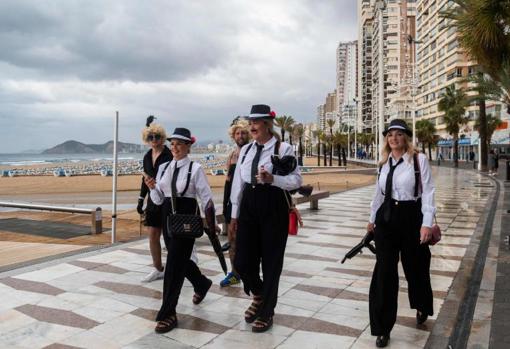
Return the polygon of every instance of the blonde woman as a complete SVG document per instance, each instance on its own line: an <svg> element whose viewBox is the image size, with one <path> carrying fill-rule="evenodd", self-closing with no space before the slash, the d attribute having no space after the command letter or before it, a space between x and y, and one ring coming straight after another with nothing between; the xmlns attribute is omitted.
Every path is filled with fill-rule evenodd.
<svg viewBox="0 0 510 349"><path fill-rule="evenodd" d="M162 220L161 207L154 204L148 195L149 189L142 178L141 188L137 208L138 213L145 214L145 224L149 233L149 246L154 268L150 273L142 278L141 282L151 282L164 277L164 268L162 263L160 238L161 236ZM145 155L143 159L143 168L145 175L155 178L161 164L171 161L173 157L169 149L165 144L166 140L166 134L165 130L161 125L153 123L154 117L150 115L147 119L146 127L142 130L142 138L145 143L151 147ZM146 196L148 196L147 203L145 210L143 208L143 204Z"/></svg>
<svg viewBox="0 0 510 349"><path fill-rule="evenodd" d="M430 263L431 255L427 243L431 237L431 229L435 212L434 195L434 188L429 164L424 154L415 154L411 140L412 132L403 120L393 119L383 133L384 143L380 168L367 229L374 232L374 237L377 253L369 294L369 306L371 334L377 336L376 347L386 347L390 338L390 333L395 323L397 314L397 303L399 287L398 262L400 257L408 286L408 293L411 308L417 310L416 317L417 325L426 321L428 316L433 314L433 298L430 279Z"/></svg>
<svg viewBox="0 0 510 349"><path fill-rule="evenodd" d="M232 269L220 283L220 287L226 287L240 283L240 277L234 267L236 244L236 234L228 229L228 226L231 221L231 211L232 205L230 199L232 183L241 148L248 143L250 136L248 130L249 125L247 121L238 117L233 122L229 130L229 135L236 145L236 147L229 156L227 162L228 174L225 182L223 204L223 213L227 227L229 247L228 251Z"/></svg>

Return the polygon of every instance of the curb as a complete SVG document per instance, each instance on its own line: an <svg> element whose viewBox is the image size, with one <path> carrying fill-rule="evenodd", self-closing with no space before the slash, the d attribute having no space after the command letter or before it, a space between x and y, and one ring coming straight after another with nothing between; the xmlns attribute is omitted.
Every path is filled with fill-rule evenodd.
<svg viewBox="0 0 510 349"><path fill-rule="evenodd" d="M500 183L495 179L487 175L481 174L492 181L496 187L489 197L490 206L486 209L476 227L473 235L467 248L451 287L438 315L433 328L426 343L425 348L465 348L470 334L472 320L476 305L486 259L500 192Z"/></svg>

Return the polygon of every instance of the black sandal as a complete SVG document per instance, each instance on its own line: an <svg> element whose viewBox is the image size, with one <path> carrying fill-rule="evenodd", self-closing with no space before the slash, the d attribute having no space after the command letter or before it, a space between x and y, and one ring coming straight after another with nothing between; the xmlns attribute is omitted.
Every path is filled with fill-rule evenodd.
<svg viewBox="0 0 510 349"><path fill-rule="evenodd" d="M212 281L208 279L209 283L204 293L203 294L197 293L194 294L192 300L193 304L197 305L201 303L206 296L208 292L212 285Z"/></svg>
<svg viewBox="0 0 510 349"><path fill-rule="evenodd" d="M155 332L158 333L166 333L170 331L176 327L178 323L176 315L174 314L163 320L157 322L157 324L155 328Z"/></svg>
<svg viewBox="0 0 510 349"><path fill-rule="evenodd" d="M260 317L258 317L255 321L252 327L252 332L259 333L264 332L268 330L272 327L273 323L273 317L266 318Z"/></svg>
<svg viewBox="0 0 510 349"><path fill-rule="evenodd" d="M263 300L262 301L262 296L254 296L252 302L246 311L245 311L244 315L245 322L249 323L253 323L257 318L259 309L262 304Z"/></svg>

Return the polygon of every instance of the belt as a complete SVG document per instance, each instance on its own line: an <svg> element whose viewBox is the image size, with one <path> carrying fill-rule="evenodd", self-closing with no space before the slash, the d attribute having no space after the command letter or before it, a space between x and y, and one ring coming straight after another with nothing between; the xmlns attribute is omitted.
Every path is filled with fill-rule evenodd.
<svg viewBox="0 0 510 349"><path fill-rule="evenodd" d="M398 201L400 200L391 199L391 205L394 206L412 206L418 204L418 202L421 202L421 198L416 199L418 200L404 200Z"/></svg>

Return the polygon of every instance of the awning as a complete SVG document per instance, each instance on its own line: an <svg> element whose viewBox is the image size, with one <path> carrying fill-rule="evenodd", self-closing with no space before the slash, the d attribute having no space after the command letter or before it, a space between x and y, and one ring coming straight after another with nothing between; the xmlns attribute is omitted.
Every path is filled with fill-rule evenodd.
<svg viewBox="0 0 510 349"><path fill-rule="evenodd" d="M447 140L439 140L437 145L441 147L452 147L453 145L453 140L451 139ZM471 145L471 139L469 138L462 138L458 140L458 144L461 145Z"/></svg>

